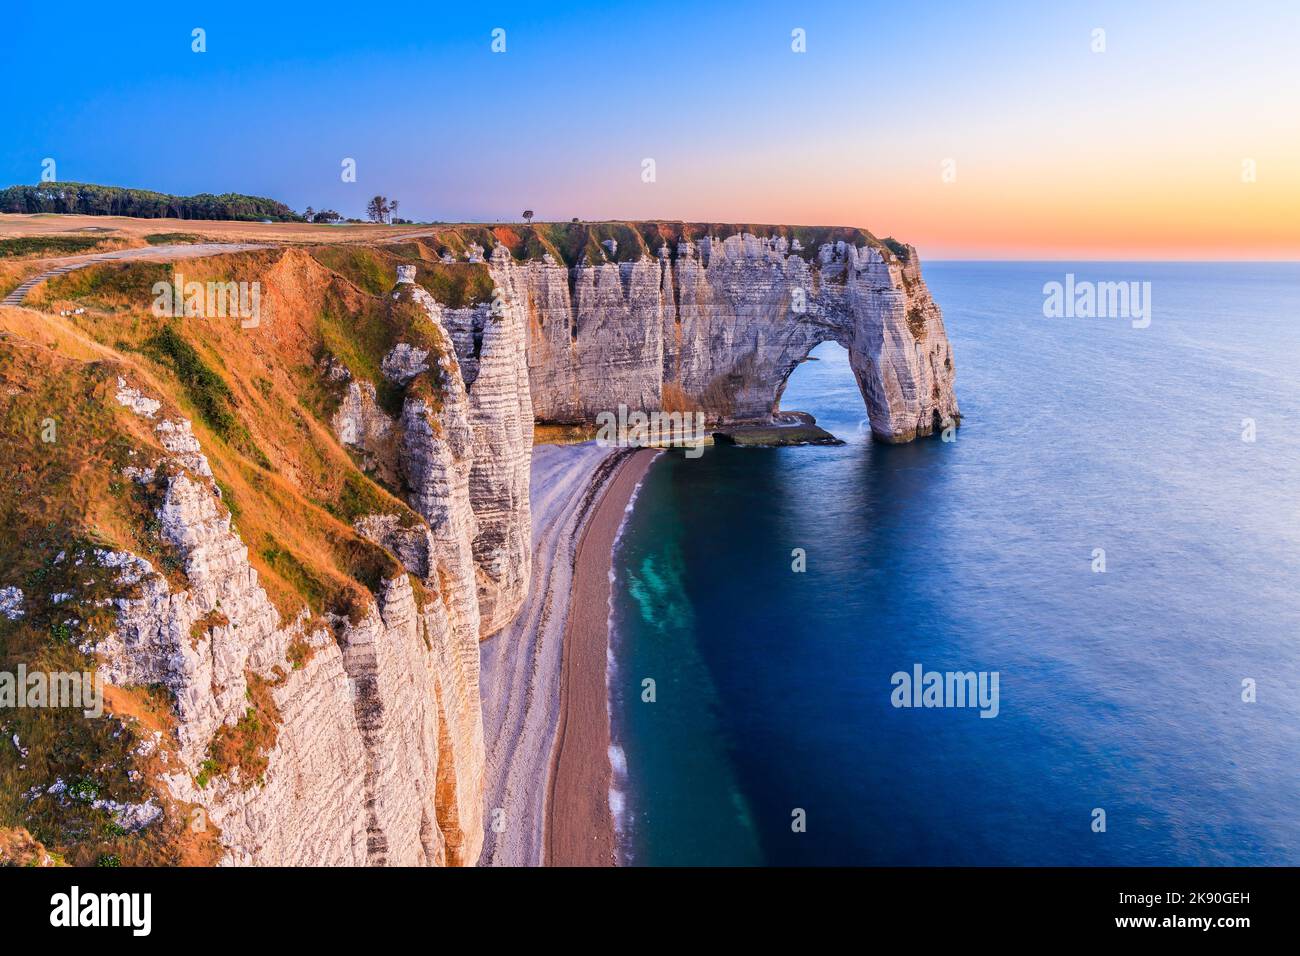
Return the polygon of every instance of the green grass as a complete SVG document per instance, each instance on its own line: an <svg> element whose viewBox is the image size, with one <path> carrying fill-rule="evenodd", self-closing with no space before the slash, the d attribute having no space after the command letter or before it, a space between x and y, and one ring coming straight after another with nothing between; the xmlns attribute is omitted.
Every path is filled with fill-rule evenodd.
<svg viewBox="0 0 1300 956"><path fill-rule="evenodd" d="M271 462L254 443L247 429L235 413L236 400L225 380L206 363L194 347L180 335L175 324L166 324L142 344L140 351L172 371L202 421L220 437L264 469L271 469Z"/></svg>
<svg viewBox="0 0 1300 956"><path fill-rule="evenodd" d="M840 241L887 250L903 259L906 255L905 246L894 240L883 242L865 229L845 226L805 226L753 223L723 223L668 221L610 221L504 223L491 227L480 225L459 225L440 230L424 242L439 251L446 249L461 257L470 241L485 247L485 256L497 242L506 242L515 260L536 260L549 253L566 266L603 263L610 260L621 263L636 261L646 255L654 257L665 242L675 257L677 242L683 239L696 241L708 235L722 240L745 233L760 237L779 236L791 242L797 238L803 248L796 254L811 260L822 244ZM617 251L611 257L601 243L610 238L618 241Z"/></svg>
<svg viewBox="0 0 1300 956"><path fill-rule="evenodd" d="M380 364L393 342L391 330L380 317L367 311L360 315L349 315L343 303L327 302L317 318L324 348L347 366L354 376L373 381L381 381Z"/></svg>
<svg viewBox="0 0 1300 956"><path fill-rule="evenodd" d="M85 252L95 249L106 240L103 236L86 237L76 236L31 236L0 240L0 258L15 258L29 256L71 255Z"/></svg>
<svg viewBox="0 0 1300 956"><path fill-rule="evenodd" d="M588 230L590 238L588 247L598 251L589 254L593 262L611 261L620 262L637 261L648 251L648 246L642 235L629 224L620 222L592 224ZM616 253L611 257L602 244L609 239L614 239L617 243Z"/></svg>
<svg viewBox="0 0 1300 956"><path fill-rule="evenodd" d="M220 481L215 481L222 494L222 502L230 513L232 521L238 521L242 512L236 499L233 492L228 485Z"/></svg>
<svg viewBox="0 0 1300 956"><path fill-rule="evenodd" d="M309 608L316 614L320 614L329 609L330 588L292 552L281 546L277 539L268 535L265 545L260 550L260 555L306 602Z"/></svg>
<svg viewBox="0 0 1300 956"><path fill-rule="evenodd" d="M313 248L311 253L321 264L343 276L370 295L385 296L396 284L396 266L409 262L417 265L417 282L433 295L436 300L450 308L459 308L491 300L493 284L486 263L446 265L423 256L432 252L414 243L406 243L385 250L355 246L325 246ZM485 246L490 240L486 230L476 230L473 238Z"/></svg>
<svg viewBox="0 0 1300 956"><path fill-rule="evenodd" d="M234 396L222 378L204 363L196 350L176 330L175 326L169 324L164 326L144 343L143 351L171 369L185 390L187 396L206 424L228 442L232 439L239 423L233 412Z"/></svg>
<svg viewBox="0 0 1300 956"><path fill-rule="evenodd" d="M325 505L328 511L350 525L360 517L376 514L400 512L403 526L410 527L416 523L413 514L403 505L384 494L377 485L358 472L351 472L346 475L343 487L337 499Z"/></svg>
<svg viewBox="0 0 1300 956"><path fill-rule="evenodd" d="M391 289L396 282L395 261L378 249L349 245L316 247L311 250L312 256L328 268L344 276L360 288L373 295L383 295Z"/></svg>
<svg viewBox="0 0 1300 956"><path fill-rule="evenodd" d="M161 233L149 234L144 237L145 241L151 245L184 244L203 243L205 239L197 235L186 233L173 232L171 233Z"/></svg>
<svg viewBox="0 0 1300 956"><path fill-rule="evenodd" d="M419 263L415 280L439 302L449 308L461 308L492 301L494 285L486 263L459 263L455 265L447 265L439 263Z"/></svg>
<svg viewBox="0 0 1300 956"><path fill-rule="evenodd" d="M582 223L549 223L527 227L524 231L528 235L519 256L525 258L541 257L536 248L543 245L564 264L570 266L581 264L598 263L605 261L605 253L600 244L601 239L612 237L607 234L601 234L598 228Z"/></svg>
<svg viewBox="0 0 1300 956"><path fill-rule="evenodd" d="M904 261L908 260L908 251L905 244L891 237L887 237L881 240L881 244L888 248L896 257Z"/></svg>
<svg viewBox="0 0 1300 956"><path fill-rule="evenodd" d="M202 761L198 775L194 778L197 786L201 789L205 789L211 778L219 772L216 762L213 759L209 758Z"/></svg>
<svg viewBox="0 0 1300 956"><path fill-rule="evenodd" d="M162 263L105 262L80 269L52 278L35 290L35 304L46 304L61 300L81 301L107 311L113 311L124 305L133 310L147 311L154 301L153 285L158 282L172 282L172 266Z"/></svg>

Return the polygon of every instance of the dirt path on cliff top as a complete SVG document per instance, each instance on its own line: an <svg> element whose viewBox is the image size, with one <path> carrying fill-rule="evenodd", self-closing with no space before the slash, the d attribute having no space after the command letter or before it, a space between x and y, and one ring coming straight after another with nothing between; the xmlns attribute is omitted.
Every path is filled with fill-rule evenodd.
<svg viewBox="0 0 1300 956"><path fill-rule="evenodd" d="M210 242L167 244L56 258L45 260L46 269L26 279L0 300L0 305L21 306L32 289L48 279L102 262L122 260L171 260L202 257L294 245L299 243L282 240L267 242ZM325 243L393 243L430 236L434 230L426 228L388 236L322 236L314 241Z"/></svg>
<svg viewBox="0 0 1300 956"><path fill-rule="evenodd" d="M576 445L537 445L533 450L530 500L533 523L533 572L526 604L513 624L481 645L481 682L485 743L485 837L479 865L538 865L543 862L547 803L556 738L560 726L562 670L579 539L625 454L589 442ZM608 736L604 688L604 650L600 650L600 719ZM607 575L610 555L606 547L602 575ZM607 601L599 602L602 622L607 614ZM501 832L494 831L494 821L505 823ZM607 767L608 754L600 754Z"/></svg>
<svg viewBox="0 0 1300 956"><path fill-rule="evenodd" d="M0 303L9 306L21 306L30 291L38 284L56 276L107 261L130 260L170 260L202 257L261 249L271 248L271 244L247 243L194 243L189 244L162 245L51 259L46 261L47 269L26 279L10 292Z"/></svg>

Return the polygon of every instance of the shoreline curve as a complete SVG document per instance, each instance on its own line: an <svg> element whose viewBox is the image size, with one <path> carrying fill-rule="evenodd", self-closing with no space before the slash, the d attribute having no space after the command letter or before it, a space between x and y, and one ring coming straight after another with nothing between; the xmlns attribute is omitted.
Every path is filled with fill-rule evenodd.
<svg viewBox="0 0 1300 956"><path fill-rule="evenodd" d="M613 517L616 532L631 495L658 450L601 448L594 441L571 445L535 445L533 451L530 498L533 515L533 571L526 602L510 625L480 644L480 682L484 731L484 838L478 866L538 866L555 858L546 852L551 831L587 826L551 810L565 807L551 800L562 719L572 722L573 686L564 699L564 661L577 651L570 636L570 613L581 598L575 584L581 553L586 555L584 581L596 574L605 590L597 600L601 626L598 642L580 650L601 675L596 695L584 716L598 714L605 739L610 735L606 676L612 539L602 553L591 548L586 532L598 511ZM632 459L637 459L637 481L617 482ZM608 751L599 754L605 782L593 786L609 785ZM589 719L565 724L587 726Z"/></svg>
<svg viewBox="0 0 1300 956"><path fill-rule="evenodd" d="M552 752L544 825L545 841L544 864L554 866L617 866L616 831L610 804L612 773L609 754L611 735L608 687L608 657L613 549L626 515L627 507L660 449L637 449L619 460L579 536L576 547L568 616L565 627L560 686L560 716Z"/></svg>

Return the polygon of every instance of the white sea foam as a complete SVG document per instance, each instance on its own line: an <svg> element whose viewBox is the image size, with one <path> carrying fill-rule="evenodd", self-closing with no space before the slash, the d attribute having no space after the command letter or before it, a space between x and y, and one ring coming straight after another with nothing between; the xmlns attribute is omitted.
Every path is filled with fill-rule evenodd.
<svg viewBox="0 0 1300 956"><path fill-rule="evenodd" d="M611 744L608 749L611 766L615 779L621 780L626 778L627 772L626 756L622 748L616 744Z"/></svg>
<svg viewBox="0 0 1300 956"><path fill-rule="evenodd" d="M625 845L626 817L625 782L628 776L626 757L622 747L613 740L615 732L612 716L613 689L617 672L617 660L614 653L615 634L614 617L614 586L617 580L615 569L615 556L619 551L628 518L632 513L644 479L644 474L633 489L614 537L611 549L611 558L608 576L610 587L607 609L607 659L606 676L607 692L606 701L611 740L608 752L612 772L608 800L616 836L616 853L624 865L631 862L630 848Z"/></svg>
<svg viewBox="0 0 1300 956"><path fill-rule="evenodd" d="M608 795L608 802L616 836L616 843L622 844L625 831L625 814L626 802L624 790L622 786L627 776L626 756L619 744L611 743L608 749L608 756L612 770L611 783Z"/></svg>

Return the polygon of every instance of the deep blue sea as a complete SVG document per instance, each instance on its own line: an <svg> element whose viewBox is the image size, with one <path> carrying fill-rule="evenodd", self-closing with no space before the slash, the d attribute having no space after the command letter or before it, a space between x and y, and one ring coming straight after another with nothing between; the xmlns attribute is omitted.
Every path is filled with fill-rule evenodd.
<svg viewBox="0 0 1300 956"><path fill-rule="evenodd" d="M1128 865L1149 864L1300 864L1300 264L931 263L924 270L953 344L963 425L951 444L935 438L895 447L872 444L845 351L826 343L794 374L781 406L811 412L847 445L778 449L712 448L700 459L661 455L644 482L615 554L612 716L619 746L623 862L638 864ZM1151 282L1152 324L1137 330L1126 319L1044 318L1043 285L1069 272L1079 280ZM971 708L898 708L891 705L891 674L924 670L999 673L999 714L987 719ZM791 570L795 548L806 551L806 572ZM1255 441L1243 441L1244 418L1254 420ZM1105 573L1094 571L1095 548L1105 551ZM654 680L654 702L642 700L646 678ZM1243 701L1245 680L1254 681L1255 701Z"/></svg>

